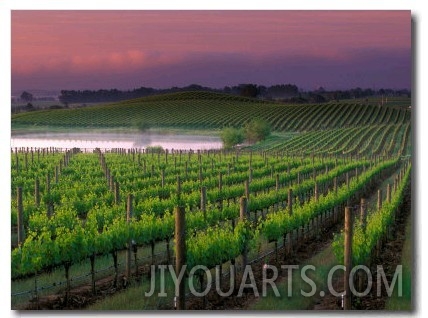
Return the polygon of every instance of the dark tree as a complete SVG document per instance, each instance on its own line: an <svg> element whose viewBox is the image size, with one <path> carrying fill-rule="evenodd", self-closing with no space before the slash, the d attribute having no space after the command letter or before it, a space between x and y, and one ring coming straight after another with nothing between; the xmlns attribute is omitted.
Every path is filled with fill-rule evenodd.
<svg viewBox="0 0 428 318"><path fill-rule="evenodd" d="M20 99L26 102L32 102L33 100L33 95L30 93L25 91L21 94L20 98L22 98Z"/></svg>
<svg viewBox="0 0 428 318"><path fill-rule="evenodd" d="M240 95L246 97L257 97L258 91L257 85L253 84L241 84L240 87Z"/></svg>
<svg viewBox="0 0 428 318"><path fill-rule="evenodd" d="M310 92L309 95L309 102L314 103L322 103L326 102L326 99L320 94L318 94Z"/></svg>
<svg viewBox="0 0 428 318"><path fill-rule="evenodd" d="M298 93L298 88L296 85L292 84L282 84L280 85L276 85L270 86L267 90L268 95L273 98L289 98L298 96L299 92Z"/></svg>

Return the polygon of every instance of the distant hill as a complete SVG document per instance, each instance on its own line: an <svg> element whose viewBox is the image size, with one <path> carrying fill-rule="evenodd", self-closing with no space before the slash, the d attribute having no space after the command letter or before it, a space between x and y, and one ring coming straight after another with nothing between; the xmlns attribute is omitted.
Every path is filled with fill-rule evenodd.
<svg viewBox="0 0 428 318"><path fill-rule="evenodd" d="M274 131L308 131L369 125L392 124L398 124L410 121L410 109L402 107L396 107L397 101L392 108L387 104L382 106L361 100L354 100L316 104L288 105L251 98L213 92L199 91L192 91L150 96L113 103L92 106L76 109L52 109L12 115L12 125L38 125L72 127L166 127L220 129L226 126L239 127L252 118L257 117L263 118L269 122ZM402 103L410 106L410 98Z"/></svg>

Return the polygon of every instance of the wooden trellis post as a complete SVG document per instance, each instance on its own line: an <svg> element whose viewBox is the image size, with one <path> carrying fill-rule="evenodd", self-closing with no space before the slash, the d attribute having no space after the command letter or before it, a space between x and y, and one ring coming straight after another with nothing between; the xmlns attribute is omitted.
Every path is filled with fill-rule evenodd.
<svg viewBox="0 0 428 318"><path fill-rule="evenodd" d="M344 310L350 310L352 306L352 302L350 284L350 274L352 267L352 237L353 233L352 216L352 211L350 207L345 207L345 226L344 259L345 270L344 287L345 292L344 305Z"/></svg>

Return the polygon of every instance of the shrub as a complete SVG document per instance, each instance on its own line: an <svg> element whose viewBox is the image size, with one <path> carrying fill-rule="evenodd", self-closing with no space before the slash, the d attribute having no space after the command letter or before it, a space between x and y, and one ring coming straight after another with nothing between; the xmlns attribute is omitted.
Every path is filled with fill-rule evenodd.
<svg viewBox="0 0 428 318"><path fill-rule="evenodd" d="M162 146L158 145L154 146L148 146L145 148L147 153L164 153L165 150L164 150Z"/></svg>
<svg viewBox="0 0 428 318"><path fill-rule="evenodd" d="M232 148L236 145L242 143L244 140L244 134L242 130L243 129L239 129L231 127L225 127L221 132L220 136L222 140L224 148L228 149Z"/></svg>
<svg viewBox="0 0 428 318"><path fill-rule="evenodd" d="M254 118L244 126L245 137L249 143L254 143L263 140L270 135L271 131L270 124L269 126L268 122L260 118Z"/></svg>

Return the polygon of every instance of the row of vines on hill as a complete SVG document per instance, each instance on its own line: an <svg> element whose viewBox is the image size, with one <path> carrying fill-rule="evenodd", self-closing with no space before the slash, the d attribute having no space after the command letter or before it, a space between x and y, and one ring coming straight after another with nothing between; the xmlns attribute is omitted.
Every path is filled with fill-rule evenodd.
<svg viewBox="0 0 428 318"><path fill-rule="evenodd" d="M75 109L46 110L38 112L17 114L12 117L12 125L18 124L65 126L102 127L128 127L142 121L150 127L154 126L165 127L221 128L229 126L241 127L251 119L257 117L266 120L274 131L299 131L320 130L372 125L387 125L403 124L410 121L410 111L404 108L344 103L339 103L300 105L285 105L254 100L232 96L204 93L184 93L186 94L169 95L131 100L115 104L104 105Z"/></svg>
<svg viewBox="0 0 428 318"><path fill-rule="evenodd" d="M286 150L290 153L296 153L302 155L318 154L353 155L409 155L408 144L410 137L410 122L403 124L375 125L349 128L330 129L323 131L311 131L285 141L279 140L263 145L264 148L270 151L281 151ZM257 150L257 145L252 148Z"/></svg>

